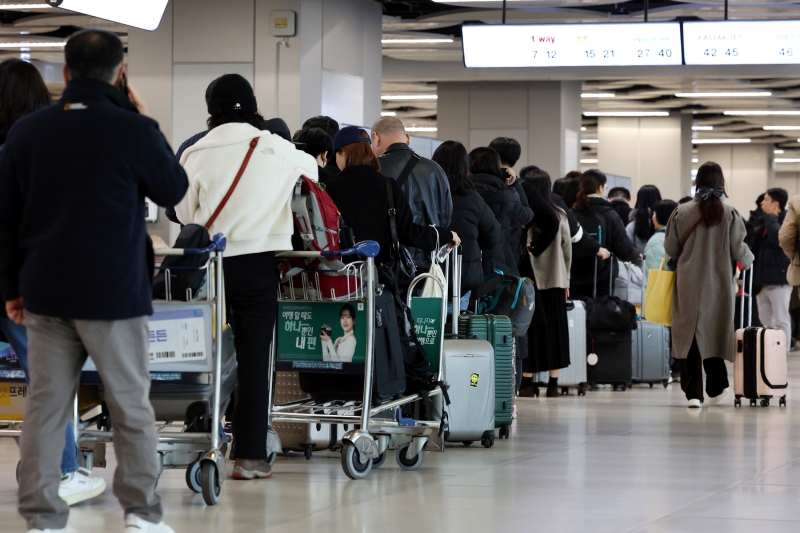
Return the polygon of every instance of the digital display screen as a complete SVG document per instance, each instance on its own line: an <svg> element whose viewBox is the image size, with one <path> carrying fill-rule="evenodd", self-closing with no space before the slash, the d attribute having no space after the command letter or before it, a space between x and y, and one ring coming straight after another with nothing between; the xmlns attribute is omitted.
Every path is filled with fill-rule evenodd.
<svg viewBox="0 0 800 533"><path fill-rule="evenodd" d="M60 8L146 30L153 31L157 29L167 6L168 0L64 0L56 5Z"/></svg>
<svg viewBox="0 0 800 533"><path fill-rule="evenodd" d="M800 64L800 21L786 21L774 20L765 21L684 22L683 27L685 63L690 65Z"/></svg>
<svg viewBox="0 0 800 533"><path fill-rule="evenodd" d="M464 61L467 68L516 67L616 66L682 65L680 23L618 23L611 24L523 25L466 25L462 28Z"/></svg>

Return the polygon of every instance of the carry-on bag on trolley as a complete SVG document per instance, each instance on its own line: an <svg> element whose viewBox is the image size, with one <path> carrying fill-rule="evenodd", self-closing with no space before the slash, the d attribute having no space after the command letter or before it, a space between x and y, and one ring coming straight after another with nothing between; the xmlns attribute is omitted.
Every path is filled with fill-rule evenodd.
<svg viewBox="0 0 800 533"><path fill-rule="evenodd" d="M584 302L579 300L567 301L567 314L569 333L570 367L559 370L558 385L561 389L562 395L569 395L569 388L576 388L578 396L585 396L587 388L587 367L586 363L587 347L586 310ZM537 373L536 382L545 386L549 380L549 371Z"/></svg>
<svg viewBox="0 0 800 533"><path fill-rule="evenodd" d="M597 275L597 260L596 258L594 281L595 293L593 299L582 299L586 305L589 350L587 378L590 385L607 384L618 386L625 390L632 385L632 333L636 328L636 313L634 305L613 295L613 275L609 280L609 296L596 297Z"/></svg>
<svg viewBox="0 0 800 533"><path fill-rule="evenodd" d="M644 319L645 314L646 296L642 300L642 313L637 322L637 329L633 331L632 340L632 381L636 383L648 383L652 389L655 383L661 383L664 388L668 387L671 374L670 368L671 340L669 328L663 325L655 324Z"/></svg>
<svg viewBox="0 0 800 533"><path fill-rule="evenodd" d="M745 327L744 322L745 304L743 295L740 305L741 328L735 332L734 382L735 406L741 406L743 397L749 399L751 407L760 401L761 406L768 407L772 398L779 397L779 406L787 406L786 392L788 388L787 371L787 341L783 331L761 327ZM754 274L751 267L749 279L748 304L749 309L748 323L752 323L752 287ZM747 277L745 272L743 283Z"/></svg>
<svg viewBox="0 0 800 533"><path fill-rule="evenodd" d="M484 315L461 315L459 319L458 331L468 338L484 340L489 342L494 350L495 411L495 427L500 429L499 438L509 438L512 419L514 396L514 352L511 320L506 316Z"/></svg>

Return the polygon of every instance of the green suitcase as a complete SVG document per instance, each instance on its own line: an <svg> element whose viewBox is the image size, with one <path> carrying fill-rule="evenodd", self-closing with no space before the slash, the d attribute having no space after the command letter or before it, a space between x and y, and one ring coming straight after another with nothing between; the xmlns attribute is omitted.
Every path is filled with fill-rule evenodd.
<svg viewBox="0 0 800 533"><path fill-rule="evenodd" d="M493 345L495 358L495 427L500 429L499 438L509 438L512 419L514 392L514 359L512 329L511 320L506 316L486 315L463 315L459 317L459 332L468 337L488 341Z"/></svg>

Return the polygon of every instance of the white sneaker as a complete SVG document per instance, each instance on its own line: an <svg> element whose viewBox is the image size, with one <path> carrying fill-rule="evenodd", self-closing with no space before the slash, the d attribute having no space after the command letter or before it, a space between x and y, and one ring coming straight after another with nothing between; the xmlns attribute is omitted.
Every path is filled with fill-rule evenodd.
<svg viewBox="0 0 800 533"><path fill-rule="evenodd" d="M60 482L58 494L69 506L97 497L105 491L106 483L103 478L96 476L92 476L88 470L82 468L74 473L70 474Z"/></svg>
<svg viewBox="0 0 800 533"><path fill-rule="evenodd" d="M717 396L713 397L709 397L709 404L715 405L720 403L721 401L726 395L729 391L729 388L725 388L722 392L722 393Z"/></svg>
<svg viewBox="0 0 800 533"><path fill-rule="evenodd" d="M516 419L518 415L517 408L517 406L515 405L513 406L512 415L512 419Z"/></svg>
<svg viewBox="0 0 800 533"><path fill-rule="evenodd" d="M157 524L148 522L133 514L129 514L125 520L125 533L175 533L173 529L165 524L163 521Z"/></svg>
<svg viewBox="0 0 800 533"><path fill-rule="evenodd" d="M702 407L702 402L698 399L692 399L688 401L688 408L698 408Z"/></svg>
<svg viewBox="0 0 800 533"><path fill-rule="evenodd" d="M43 530L37 529L28 530L28 533L75 533L75 530L68 526L65 528L56 530L50 529Z"/></svg>

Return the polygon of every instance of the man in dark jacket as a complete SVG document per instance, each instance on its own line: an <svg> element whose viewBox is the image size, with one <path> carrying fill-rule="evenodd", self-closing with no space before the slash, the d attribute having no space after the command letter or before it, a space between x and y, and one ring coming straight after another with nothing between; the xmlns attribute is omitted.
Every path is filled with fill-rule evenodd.
<svg viewBox="0 0 800 533"><path fill-rule="evenodd" d="M453 207L449 184L446 175L439 165L431 160L417 155L409 146L410 140L401 121L392 117L384 117L374 123L372 129L372 147L375 155L379 157L382 175L398 180L409 202L413 215L413 223L443 227L449 227L451 220ZM427 270L430 266L430 254L415 248L410 248L415 264L419 270ZM410 168L407 176L403 176L404 170Z"/></svg>
<svg viewBox="0 0 800 533"><path fill-rule="evenodd" d="M780 188L773 188L766 192L760 206L762 214L753 228L751 248L755 256L754 268L754 285L761 287L756 298L760 321L766 327L781 330L785 332L787 352L791 344L791 325L790 304L792 288L787 281L787 271L791 261L783 252L779 243L779 232L786 215L785 207L788 201L788 192Z"/></svg>
<svg viewBox="0 0 800 533"><path fill-rule="evenodd" d="M632 209L630 205L631 199L631 193L626 187L615 187L609 190L608 199L612 207L620 217L624 225L628 225Z"/></svg>
<svg viewBox="0 0 800 533"><path fill-rule="evenodd" d="M66 44L65 90L58 104L26 116L14 125L0 158L0 287L10 319L28 326L30 383L21 442L19 509L31 530L61 530L67 527L69 506L58 495L63 437L87 353L91 354L104 383L107 403L114 426L114 442L119 464L113 489L126 513L126 531L173 532L162 520L162 507L154 489L158 478L157 437L153 410L149 400L148 317L151 313L152 248L144 223L145 197L164 207L178 203L188 189L188 180L156 123L136 110L145 108L132 90L127 95L113 85L124 87L123 44L113 33L87 29L74 35Z"/></svg>

